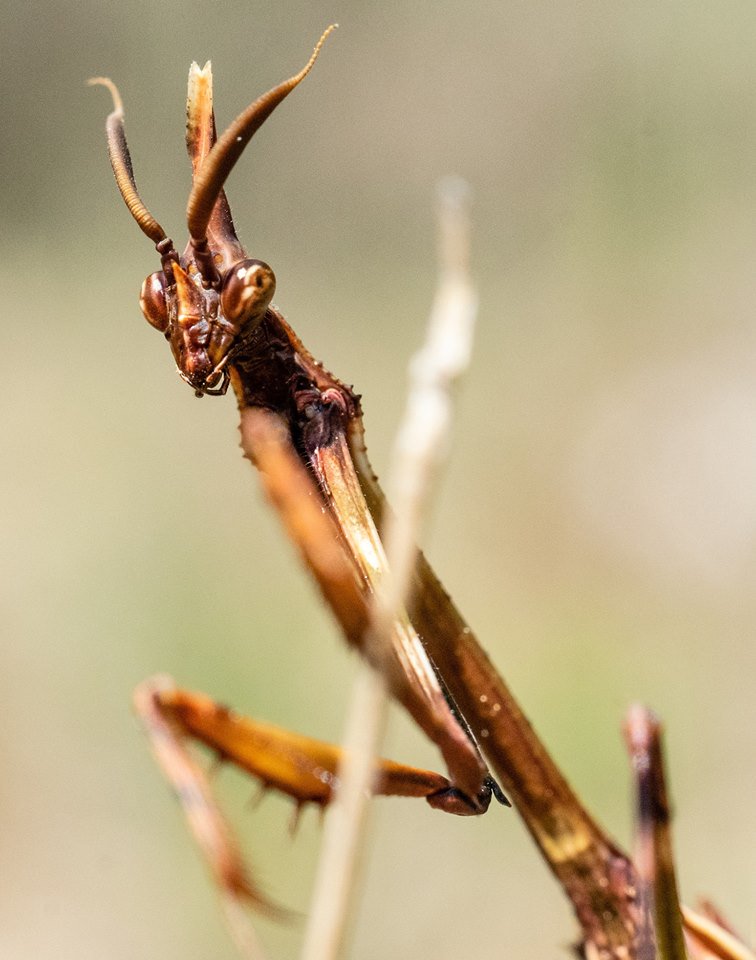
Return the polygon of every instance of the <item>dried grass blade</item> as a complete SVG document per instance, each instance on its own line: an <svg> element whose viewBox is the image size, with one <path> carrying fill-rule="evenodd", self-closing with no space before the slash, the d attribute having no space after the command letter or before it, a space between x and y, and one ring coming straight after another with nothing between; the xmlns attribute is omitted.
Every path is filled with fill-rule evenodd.
<svg viewBox="0 0 756 960"><path fill-rule="evenodd" d="M397 436L389 484L395 512L388 517L383 537L388 563L375 587L367 647L389 650L395 622L403 617L417 555L417 542L427 502L431 477L446 445L451 417L450 385L467 365L477 302L468 273L469 227L467 191L456 181L446 181L440 191L440 279L426 344L412 361L407 408ZM386 692L384 680L365 663L360 666L350 709L345 740L349 758L340 770L341 787L328 818L302 960L334 960L342 953L350 908L356 887L356 871L365 828L373 767L385 724Z"/></svg>

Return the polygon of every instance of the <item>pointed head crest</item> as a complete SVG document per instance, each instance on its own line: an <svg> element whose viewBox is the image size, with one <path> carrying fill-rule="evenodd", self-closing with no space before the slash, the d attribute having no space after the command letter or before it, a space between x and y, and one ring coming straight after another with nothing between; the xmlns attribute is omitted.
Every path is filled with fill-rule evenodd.
<svg viewBox="0 0 756 960"><path fill-rule="evenodd" d="M212 99L212 75L209 61L202 69L194 62L190 68L187 103L187 149L192 163L193 181L187 207L189 242L182 256L146 207L138 193L125 134L123 105L117 88L109 78L94 78L88 82L106 86L112 95L114 107L106 122L108 149L116 181L123 198L140 228L155 244L161 258L162 269L145 279L139 301L146 320L169 339L180 376L193 387L197 395L225 393L228 385L227 364L241 344L249 338L264 319L276 287L272 269L262 261L247 258L237 236L224 190L226 179L256 131L312 68L323 44L336 25L331 25L321 36L308 62L298 73L255 100L217 138Z"/></svg>

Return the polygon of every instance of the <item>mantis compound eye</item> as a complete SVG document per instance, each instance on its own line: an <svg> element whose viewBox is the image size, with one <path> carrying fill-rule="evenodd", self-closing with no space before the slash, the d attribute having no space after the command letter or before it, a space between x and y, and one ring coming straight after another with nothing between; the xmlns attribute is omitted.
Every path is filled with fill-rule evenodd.
<svg viewBox="0 0 756 960"><path fill-rule="evenodd" d="M146 320L155 328L161 332L165 332L168 326L168 313L165 294L165 279L162 270L149 275L143 283L140 293L140 307Z"/></svg>
<svg viewBox="0 0 756 960"><path fill-rule="evenodd" d="M250 324L257 325L262 319L272 299L275 289L275 276L271 268L260 260L246 259L238 262L228 270L225 276L221 293L221 309L227 320L241 328Z"/></svg>

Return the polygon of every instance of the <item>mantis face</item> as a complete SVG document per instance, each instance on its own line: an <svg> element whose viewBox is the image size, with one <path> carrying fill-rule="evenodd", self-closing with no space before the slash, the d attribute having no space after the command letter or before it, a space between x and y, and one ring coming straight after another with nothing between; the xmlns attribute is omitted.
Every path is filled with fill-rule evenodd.
<svg viewBox="0 0 756 960"><path fill-rule="evenodd" d="M196 396L224 394L228 386L227 364L236 349L253 334L263 319L275 292L275 277L271 268L263 261L245 258L235 262L219 276L217 284L206 285L195 263L190 262L185 269L178 261L171 263L170 276L163 270L150 274L143 283L140 295L140 306L147 321L164 334L170 344L179 374L194 389Z"/></svg>

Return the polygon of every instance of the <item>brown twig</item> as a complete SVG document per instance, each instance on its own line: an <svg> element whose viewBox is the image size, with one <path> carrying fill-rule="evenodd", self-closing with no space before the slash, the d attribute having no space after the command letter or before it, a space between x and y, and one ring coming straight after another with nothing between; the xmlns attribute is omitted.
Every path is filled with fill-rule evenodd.
<svg viewBox="0 0 756 960"><path fill-rule="evenodd" d="M642 960L657 957L661 960L687 960L671 840L670 813L665 780L661 740L661 726L654 713L636 704L627 713L624 730L636 787L636 834L634 860L640 884L641 921L639 925L637 955Z"/></svg>

